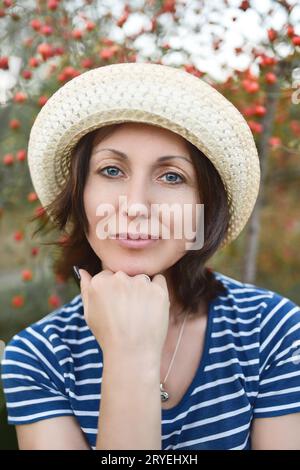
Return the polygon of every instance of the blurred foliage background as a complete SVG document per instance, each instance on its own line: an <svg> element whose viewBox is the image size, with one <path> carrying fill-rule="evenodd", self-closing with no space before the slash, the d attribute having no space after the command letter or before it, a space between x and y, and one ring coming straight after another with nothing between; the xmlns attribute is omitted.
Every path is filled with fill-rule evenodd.
<svg viewBox="0 0 300 470"><path fill-rule="evenodd" d="M47 237L31 237L36 225L28 220L36 213L43 219L44 213L31 182L27 161L27 147L30 130L36 116L51 94L69 80L89 69L116 62L154 62L180 67L211 84L236 105L248 122L256 141L261 161L262 175L261 191L253 215L237 240L214 256L210 263L211 268L237 279L274 290L300 304L300 213L299 206L300 174L299 155L300 119L300 1L231 1L137 0L133 1L77 0L0 0L0 223L1 245L0 270L0 352L13 335L68 301L80 292L73 279L66 281L52 272L54 249L40 245ZM3 392L0 386L0 449L17 449L14 426L8 426Z"/></svg>

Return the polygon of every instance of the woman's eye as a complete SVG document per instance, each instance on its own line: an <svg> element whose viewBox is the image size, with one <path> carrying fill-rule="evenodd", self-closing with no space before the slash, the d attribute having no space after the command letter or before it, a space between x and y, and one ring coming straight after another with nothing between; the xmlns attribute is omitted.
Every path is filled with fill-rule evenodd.
<svg viewBox="0 0 300 470"><path fill-rule="evenodd" d="M162 176L171 175L173 176L173 179L172 179L168 181L172 184L179 184L185 181L185 178L182 176L174 172L170 172L166 173ZM174 177L178 177L182 180L180 181L176 180L174 181Z"/></svg>
<svg viewBox="0 0 300 470"><path fill-rule="evenodd" d="M119 176L115 173L122 170L114 166L108 166L97 172L103 174L105 175L103 176L110 177L114 178L112 177ZM169 173L165 173L162 177L164 177L168 175L171 175L171 179L170 179L166 182L168 182L171 184L179 184L184 182L185 180L185 178L177 173L173 172L167 172ZM104 174L103 172L105 171L109 171L112 169L113 171L108 174ZM180 181L176 180L176 178L180 178L181 179Z"/></svg>
<svg viewBox="0 0 300 470"><path fill-rule="evenodd" d="M101 173L105 171L105 170L112 169L119 171L120 171L117 167L113 166L109 166L107 167L106 167L101 170L99 170L99 173ZM108 176L108 177L112 176L116 176L113 172L112 174L106 175L103 176Z"/></svg>

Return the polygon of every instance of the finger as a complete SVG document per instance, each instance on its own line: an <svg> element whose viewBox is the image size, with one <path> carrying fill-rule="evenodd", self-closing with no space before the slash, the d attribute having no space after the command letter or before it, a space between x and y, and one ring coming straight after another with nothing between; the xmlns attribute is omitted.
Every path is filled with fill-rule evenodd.
<svg viewBox="0 0 300 470"><path fill-rule="evenodd" d="M81 268L79 270L80 277L81 275L80 286L82 296L84 303L87 296L87 290L89 285L92 278L92 276L85 270Z"/></svg>
<svg viewBox="0 0 300 470"><path fill-rule="evenodd" d="M152 283L160 285L167 294L169 294L167 282L165 276L161 274L156 274L152 279Z"/></svg>

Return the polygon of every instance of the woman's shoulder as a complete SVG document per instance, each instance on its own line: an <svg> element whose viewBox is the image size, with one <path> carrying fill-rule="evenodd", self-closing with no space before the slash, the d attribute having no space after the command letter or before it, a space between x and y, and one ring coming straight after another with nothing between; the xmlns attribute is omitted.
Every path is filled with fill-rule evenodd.
<svg viewBox="0 0 300 470"><path fill-rule="evenodd" d="M289 298L279 292L250 283L243 282L219 272L215 272L215 277L222 282L225 288L224 294L219 295L217 303L215 308L228 318L234 319L235 323L257 327L262 344L267 344L263 341L279 340L282 335L288 334L290 331L300 335L300 308L298 304Z"/></svg>
<svg viewBox="0 0 300 470"><path fill-rule="evenodd" d="M84 318L82 298L80 294L79 294L61 306L47 314L39 320L33 323L14 335L8 343L6 349L16 348L15 347L28 349L36 346L46 348L51 351L55 346L64 341L75 336L79 333L88 329Z"/></svg>

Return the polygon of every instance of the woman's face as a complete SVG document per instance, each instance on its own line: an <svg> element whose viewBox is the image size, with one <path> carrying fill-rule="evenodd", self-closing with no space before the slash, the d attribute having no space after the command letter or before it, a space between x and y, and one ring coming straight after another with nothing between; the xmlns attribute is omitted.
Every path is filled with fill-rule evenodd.
<svg viewBox="0 0 300 470"><path fill-rule="evenodd" d="M196 231L195 218L196 203L200 204L196 172L185 141L182 137L168 130L142 123L125 123L93 147L89 166L89 170L84 192L84 205L89 225L89 232L87 238L92 248L102 263L103 269L108 269L114 272L123 271L131 276L144 273L150 276L160 273L164 273L186 253L186 246L191 240L184 230L183 224L191 224L188 230ZM136 248L125 246L118 240L111 237L124 232L157 235L163 237L143 247ZM112 152L108 148L123 152L127 157L121 156ZM162 156L177 156L185 158L170 158L159 161ZM184 213L184 205L189 205L189 211ZM175 203L177 212L170 210Z"/></svg>

